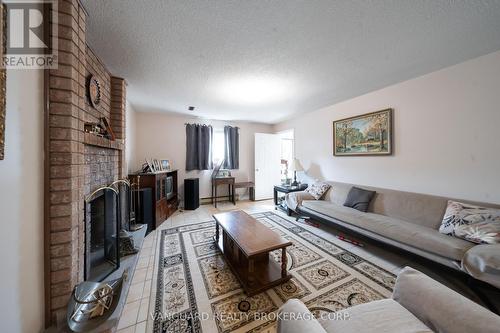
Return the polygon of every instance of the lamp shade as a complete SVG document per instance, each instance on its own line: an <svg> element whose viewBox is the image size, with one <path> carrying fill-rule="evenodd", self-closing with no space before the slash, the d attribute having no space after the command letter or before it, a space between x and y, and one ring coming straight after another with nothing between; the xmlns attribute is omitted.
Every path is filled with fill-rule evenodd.
<svg viewBox="0 0 500 333"><path fill-rule="evenodd" d="M299 160L295 158L292 163L291 168L292 171L304 171L304 170Z"/></svg>

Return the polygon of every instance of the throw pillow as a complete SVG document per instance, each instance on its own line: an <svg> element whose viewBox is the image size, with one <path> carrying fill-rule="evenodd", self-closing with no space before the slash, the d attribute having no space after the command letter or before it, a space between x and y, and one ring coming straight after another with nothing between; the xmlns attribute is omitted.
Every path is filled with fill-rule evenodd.
<svg viewBox="0 0 500 333"><path fill-rule="evenodd" d="M449 199L446 211L439 229L441 233L462 238L477 243L500 243L500 210L496 209L467 204L450 200Z"/></svg>
<svg viewBox="0 0 500 333"><path fill-rule="evenodd" d="M455 236L459 237L472 242L480 244L483 243L489 244L493 244L500 243L500 223L481 222L468 225L461 225L456 228L454 232Z"/></svg>
<svg viewBox="0 0 500 333"><path fill-rule="evenodd" d="M367 212L370 203L372 199L376 192L377 191L371 191L363 189L356 187L352 187L349 192L345 202L343 206L350 207L363 212Z"/></svg>
<svg viewBox="0 0 500 333"><path fill-rule="evenodd" d="M317 182L308 187L305 191L313 196L315 200L319 200L328 190L331 186L329 184L321 182Z"/></svg>

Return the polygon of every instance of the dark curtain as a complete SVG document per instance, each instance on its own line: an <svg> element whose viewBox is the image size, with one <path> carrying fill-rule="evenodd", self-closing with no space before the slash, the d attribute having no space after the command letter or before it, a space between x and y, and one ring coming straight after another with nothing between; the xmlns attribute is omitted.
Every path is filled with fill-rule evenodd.
<svg viewBox="0 0 500 333"><path fill-rule="evenodd" d="M239 169L239 128L237 127L225 126L224 129L225 148L224 149L224 162L223 169Z"/></svg>
<svg viewBox="0 0 500 333"><path fill-rule="evenodd" d="M212 151L213 129L211 125L190 124L186 124L186 171L195 170L209 170L213 168L212 159Z"/></svg>

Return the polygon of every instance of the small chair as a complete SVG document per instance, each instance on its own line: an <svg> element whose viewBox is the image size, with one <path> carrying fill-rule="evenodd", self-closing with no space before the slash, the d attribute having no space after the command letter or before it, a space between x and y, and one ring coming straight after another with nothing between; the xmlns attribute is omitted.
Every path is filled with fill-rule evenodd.
<svg viewBox="0 0 500 333"><path fill-rule="evenodd" d="M235 189L240 188L248 188L249 190L249 198L251 201L255 201L255 193L254 189L255 185L253 182L238 182L234 184L234 187Z"/></svg>

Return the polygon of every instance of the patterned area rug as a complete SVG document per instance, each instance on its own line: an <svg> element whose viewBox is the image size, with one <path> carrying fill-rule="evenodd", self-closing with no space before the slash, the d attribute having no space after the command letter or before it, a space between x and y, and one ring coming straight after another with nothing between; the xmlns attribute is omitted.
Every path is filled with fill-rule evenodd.
<svg viewBox="0 0 500 333"><path fill-rule="evenodd" d="M291 247L287 248L288 268L293 278L288 282L252 297L247 297L243 292L238 281L231 271L212 239L215 232L215 221L205 222L165 230L161 232L154 319L154 332L276 332L276 322L272 316L280 306L290 298L300 298L313 313L332 312L358 304L389 297L395 282L395 275L371 263L333 243L334 235L329 239L321 237L297 224L271 212L251 214L262 223L293 243ZM271 253L275 260L281 262L281 251Z"/></svg>

